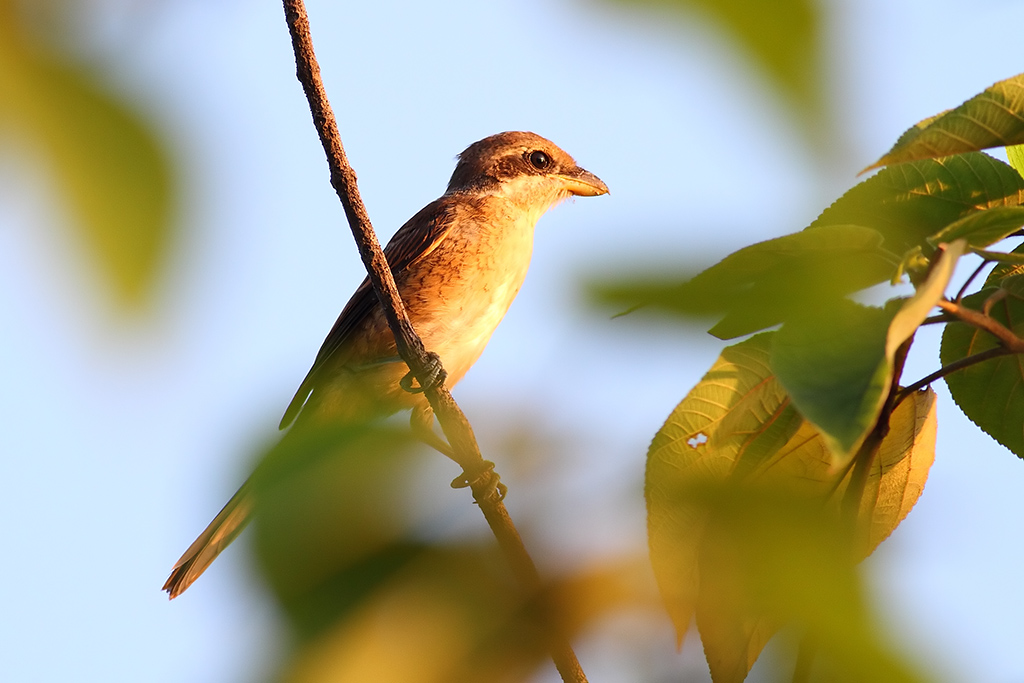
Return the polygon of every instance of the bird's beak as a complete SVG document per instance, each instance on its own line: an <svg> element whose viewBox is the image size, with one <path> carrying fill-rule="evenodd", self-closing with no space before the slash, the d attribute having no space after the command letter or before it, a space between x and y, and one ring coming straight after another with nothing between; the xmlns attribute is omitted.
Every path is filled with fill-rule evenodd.
<svg viewBox="0 0 1024 683"><path fill-rule="evenodd" d="M557 175L557 177L563 181L567 190L572 194L580 196L596 196L606 194L610 191L607 186L600 178L584 169L577 167L566 173Z"/></svg>

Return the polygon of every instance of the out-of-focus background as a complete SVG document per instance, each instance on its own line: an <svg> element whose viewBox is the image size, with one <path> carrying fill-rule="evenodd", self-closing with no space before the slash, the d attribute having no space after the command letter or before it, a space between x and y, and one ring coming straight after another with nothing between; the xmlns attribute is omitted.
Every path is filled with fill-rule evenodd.
<svg viewBox="0 0 1024 683"><path fill-rule="evenodd" d="M138 198L127 181L124 211L166 206L168 231L138 248L150 255L154 277L97 266L97 235L82 228L56 160L74 154L55 132L96 113L55 105L39 111L0 106L0 482L0 681L261 681L272 675L287 645L277 609L250 563L247 537L230 549L186 595L170 604L159 589L172 564L248 473L258 452L276 439L276 423L339 311L363 275L299 86L280 4L225 0L46 0L19 20L14 0L1 0L0 98L32 91L50 71L20 69L11 34L46 38L149 126L166 157L167 195ZM560 205L539 223L533 266L525 287L482 358L454 393L511 490L507 503L542 568L644 551L643 477L645 447L668 413L712 363L721 345L708 335L649 317L617 318L589 304L582 282L657 264L702 264L749 243L803 228L909 127L1022 70L1019 47L1024 5L1008 0L825 0L809 6L820 53L808 66L821 90L786 89L701 3L538 2L338 3L309 0L313 37L343 138L374 224L383 239L444 189L458 151L481 137L503 130L532 130L553 140L608 183L612 195ZM938 455L923 497L906 521L863 567L882 629L914 665L938 682L1024 680L1019 640L1024 601L1017 573L1024 560L1015 530L1024 513L1024 466L961 416L940 383ZM620 616L581 636L578 652L592 680L707 680L695 633L677 655L670 623ZM467 492L447 489L455 465L425 452L416 495L450 538L486 538L486 529ZM920 334L906 377L917 378L935 368L937 340ZM765 32L773 32L772 3L760 3ZM109 145L97 137L92 152L101 157ZM549 664L536 680L557 680Z"/></svg>

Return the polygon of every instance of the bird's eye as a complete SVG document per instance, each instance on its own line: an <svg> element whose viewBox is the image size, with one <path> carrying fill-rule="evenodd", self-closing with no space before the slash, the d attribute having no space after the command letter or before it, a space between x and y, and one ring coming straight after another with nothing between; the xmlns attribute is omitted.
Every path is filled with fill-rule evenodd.
<svg viewBox="0 0 1024 683"><path fill-rule="evenodd" d="M530 164L537 170L543 170L547 168L551 165L551 159L546 153L540 150L536 150L529 153L527 157Z"/></svg>

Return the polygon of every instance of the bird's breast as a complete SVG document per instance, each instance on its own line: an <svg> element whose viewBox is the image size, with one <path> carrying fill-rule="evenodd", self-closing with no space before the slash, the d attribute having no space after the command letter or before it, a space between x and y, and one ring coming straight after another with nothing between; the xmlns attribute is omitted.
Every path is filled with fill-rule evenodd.
<svg viewBox="0 0 1024 683"><path fill-rule="evenodd" d="M466 221L456 225L439 246L415 268L411 269L402 289L413 324L428 349L439 354L449 376L447 384L451 386L460 379L478 358L523 284L531 260L535 217L501 206L502 210L489 212L490 221Z"/></svg>

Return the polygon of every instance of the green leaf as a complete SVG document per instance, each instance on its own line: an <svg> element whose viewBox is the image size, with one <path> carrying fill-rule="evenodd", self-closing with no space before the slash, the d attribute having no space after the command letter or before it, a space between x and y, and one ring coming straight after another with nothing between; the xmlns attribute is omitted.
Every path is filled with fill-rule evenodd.
<svg viewBox="0 0 1024 683"><path fill-rule="evenodd" d="M1019 457L1024 458L1024 365L1022 356L1012 355L991 359L952 373L945 378L953 399L964 413L984 431ZM940 355L943 366L998 346L997 340L991 335L965 323L953 322L947 324L943 334ZM989 314L1019 336L1024 336L1024 300L1014 297L1005 297L992 306ZM978 309L998 290L988 288L963 299L964 306Z"/></svg>
<svg viewBox="0 0 1024 683"><path fill-rule="evenodd" d="M792 398L797 409L829 437L830 445L838 456L844 456L854 449L876 420L891 380L891 365L886 358L886 337L896 311L864 306L845 300L827 308L808 312L807 316L788 320L775 336L772 350L771 367Z"/></svg>
<svg viewBox="0 0 1024 683"><path fill-rule="evenodd" d="M901 344L912 335L942 297L965 245L962 239L940 252L928 278L911 297L896 308L894 299L885 309L863 306L844 300L824 309L808 310L804 316L788 320L775 335L772 346L771 367L801 413L821 431L834 454L842 459L849 456L875 424L891 384L895 353Z"/></svg>
<svg viewBox="0 0 1024 683"><path fill-rule="evenodd" d="M853 225L832 225L822 231L803 231L753 245L740 250L683 285L681 296L688 301L700 301L702 306L718 302L726 315L709 331L718 338L729 339L756 332L779 323L809 308L825 306L849 294L889 278L899 261L893 254L881 248L881 237L876 231Z"/></svg>
<svg viewBox="0 0 1024 683"><path fill-rule="evenodd" d="M906 131L889 152L866 170L888 165L923 159L947 156L994 147L1024 143L1024 73L999 82L956 108L920 122Z"/></svg>
<svg viewBox="0 0 1024 683"><path fill-rule="evenodd" d="M948 158L910 162L885 169L851 189L821 214L811 225L812 230L823 226L855 224L873 228L884 236L883 248L900 255L916 247L926 245L928 237L975 211L1024 204L1024 178L1008 165L985 154L972 152Z"/></svg>
<svg viewBox="0 0 1024 683"><path fill-rule="evenodd" d="M935 246L962 238L966 239L969 246L977 248L983 248L1000 241L1016 231L1024 224L1024 207L1014 206L1003 206L976 212L967 215L946 227L928 239L929 244Z"/></svg>
<svg viewBox="0 0 1024 683"><path fill-rule="evenodd" d="M1014 251L1008 253L979 249L971 249L971 252L981 257L986 260L998 263L1006 267L1019 269L1024 263L1024 254L1015 249Z"/></svg>
<svg viewBox="0 0 1024 683"><path fill-rule="evenodd" d="M145 304L163 263L171 236L172 179L167 153L148 121L106 87L96 73L32 42L32 34L25 30L9 2L0 7L0 126L31 142L47 162L62 198L67 202L81 244L121 305L134 308Z"/></svg>

